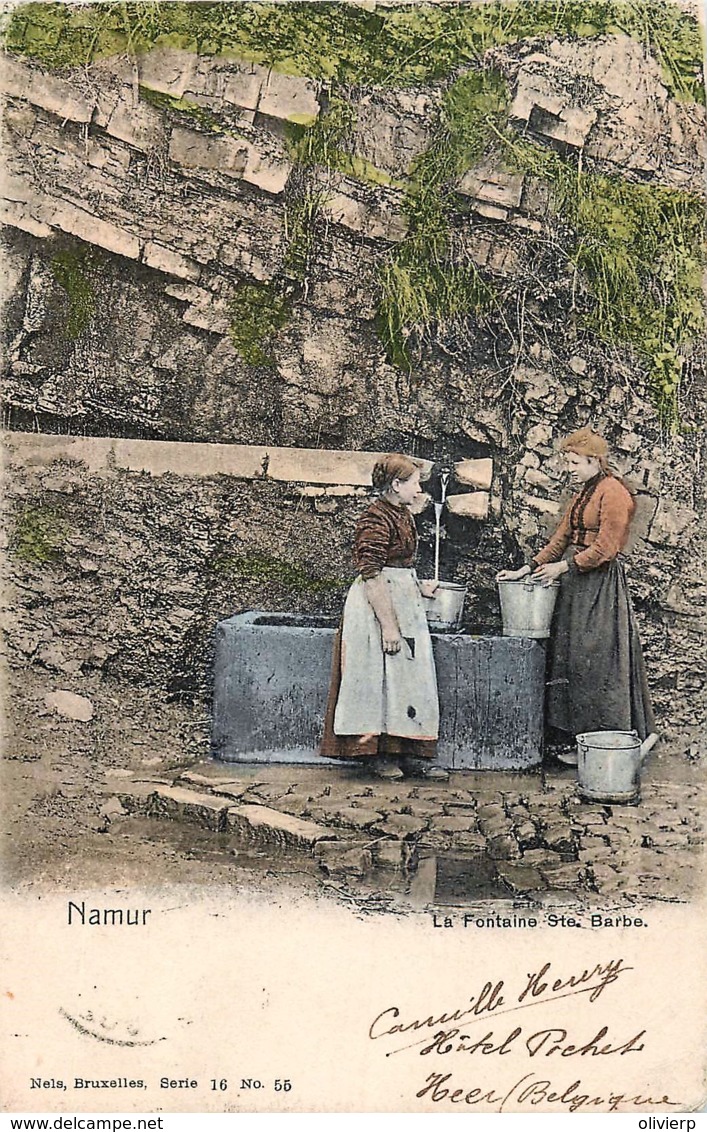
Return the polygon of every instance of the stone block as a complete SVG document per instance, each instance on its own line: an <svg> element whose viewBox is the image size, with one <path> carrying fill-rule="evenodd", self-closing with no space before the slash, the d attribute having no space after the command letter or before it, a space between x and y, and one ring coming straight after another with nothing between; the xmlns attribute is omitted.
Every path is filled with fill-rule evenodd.
<svg viewBox="0 0 707 1132"><path fill-rule="evenodd" d="M273 195L278 195L284 191L292 169L292 165L289 161L269 159L259 154L255 147L251 147L246 167L243 173L243 180Z"/></svg>
<svg viewBox="0 0 707 1132"><path fill-rule="evenodd" d="M456 814L435 818L432 823L432 829L437 832L450 833L465 832L476 833L477 830L475 817L471 814Z"/></svg>
<svg viewBox="0 0 707 1132"><path fill-rule="evenodd" d="M400 840L381 839L370 844L369 848L373 864L376 868L392 869L398 872L410 871L416 867L417 861L417 853L415 847L408 842Z"/></svg>
<svg viewBox="0 0 707 1132"><path fill-rule="evenodd" d="M227 827L246 841L269 846L278 846L282 848L311 848L323 839L333 839L337 836L333 831L317 824L265 806L255 805L243 805L228 808Z"/></svg>
<svg viewBox="0 0 707 1132"><path fill-rule="evenodd" d="M271 450L267 473L269 478L279 481L310 484L370 486L373 467L377 460L381 458L382 453L298 448L278 448Z"/></svg>
<svg viewBox="0 0 707 1132"><path fill-rule="evenodd" d="M163 119L160 113L152 107L142 103L134 104L132 86L123 92L106 123L105 128L110 135L141 151L158 148L164 141L165 131Z"/></svg>
<svg viewBox="0 0 707 1132"><path fill-rule="evenodd" d="M44 695L44 704L49 710L66 719L82 722L89 722L94 717L94 708L92 702L85 697L66 690L58 690Z"/></svg>
<svg viewBox="0 0 707 1132"><path fill-rule="evenodd" d="M142 254L142 261L148 266L166 274L193 281L199 280L200 272L199 266L182 254L155 242L150 241L145 244Z"/></svg>
<svg viewBox="0 0 707 1132"><path fill-rule="evenodd" d="M3 439L6 452L11 463L21 466L49 466L56 460L74 461L84 463L92 473L105 467L113 450L113 440L108 438L92 438L17 432L6 432Z"/></svg>
<svg viewBox="0 0 707 1132"><path fill-rule="evenodd" d="M473 208L476 213L489 219L507 221L509 217L509 211L498 206L478 201L474 201Z"/></svg>
<svg viewBox="0 0 707 1132"><path fill-rule="evenodd" d="M262 84L266 73L262 68L254 67L249 70L241 68L230 73L225 77L222 96L223 102L232 104L249 111L254 111L258 109Z"/></svg>
<svg viewBox="0 0 707 1132"><path fill-rule="evenodd" d="M359 831L373 829L378 833L383 820L383 814L374 808L361 807L353 805L327 809L322 808L321 812L326 813L326 820L331 822L338 826L348 827ZM314 806L312 812L316 812Z"/></svg>
<svg viewBox="0 0 707 1132"><path fill-rule="evenodd" d="M193 52L167 47L158 47L137 57L137 62L140 84L150 89L181 100L193 79L199 57Z"/></svg>
<svg viewBox="0 0 707 1132"><path fill-rule="evenodd" d="M647 538L652 543L660 545L676 546L681 543L683 534L695 525L698 517L695 511L690 508L680 504L667 497L663 497L658 504Z"/></svg>
<svg viewBox="0 0 707 1132"><path fill-rule="evenodd" d="M348 841L331 843L321 842L315 848L315 858L321 869L328 874L335 874L362 877L371 872L373 868L373 859L370 849L357 845L352 848ZM325 847L329 850L325 853L319 852Z"/></svg>
<svg viewBox="0 0 707 1132"><path fill-rule="evenodd" d="M557 63L546 55L534 54L527 58L518 76L516 95L512 103L509 113L511 119L528 122L533 111L539 107L551 115L558 117L567 105L567 97L557 93L550 78L543 74L537 74L535 68L539 65L551 73L557 69Z"/></svg>
<svg viewBox="0 0 707 1132"><path fill-rule="evenodd" d="M229 475L239 478L256 478L261 477L268 450L254 446L163 441L116 440L113 448L116 467L134 471L143 471L155 476L171 472L196 476Z"/></svg>
<svg viewBox="0 0 707 1132"><path fill-rule="evenodd" d="M463 494L447 496L447 506L450 513L468 518L483 519L488 516L490 504L490 497L488 492L472 492Z"/></svg>
<svg viewBox="0 0 707 1132"><path fill-rule="evenodd" d="M4 224L26 232L31 235L41 238L45 238L52 235L52 227L34 218L26 205L12 202L1 202L0 207L0 217Z"/></svg>
<svg viewBox="0 0 707 1132"><path fill-rule="evenodd" d="M230 176L241 178L249 162L251 147L247 141L228 137L217 137L180 127L172 129L169 145L169 159L187 168L202 168L213 169Z"/></svg>
<svg viewBox="0 0 707 1132"><path fill-rule="evenodd" d="M382 833L397 838L403 839L420 833L426 829L428 823L426 819L407 814L391 813L379 826Z"/></svg>
<svg viewBox="0 0 707 1132"><path fill-rule="evenodd" d="M293 165L287 160L262 152L248 140L229 136L213 136L177 126L172 132L169 147L169 159L185 167L210 169L226 175L244 180L274 195L281 193L285 187Z"/></svg>
<svg viewBox="0 0 707 1132"><path fill-rule="evenodd" d="M180 787L160 786L152 792L147 800L146 810L147 816L191 822L215 831L221 831L226 827L227 815L230 803L224 799L207 794L199 793Z"/></svg>
<svg viewBox="0 0 707 1132"><path fill-rule="evenodd" d="M173 298L193 304L204 305L212 300L212 294L203 288L187 283L180 284L172 284L165 286L164 290L166 294Z"/></svg>
<svg viewBox="0 0 707 1132"><path fill-rule="evenodd" d="M563 824L549 824L544 826L541 836L544 843L551 849L564 855L576 851L576 845L570 826Z"/></svg>
<svg viewBox="0 0 707 1132"><path fill-rule="evenodd" d="M350 195L340 192L329 195L322 206L322 213L333 222L371 239L386 239L394 241L401 240L407 232L407 224L403 217L380 208L374 208Z"/></svg>
<svg viewBox="0 0 707 1132"><path fill-rule="evenodd" d="M140 252L140 242L135 236L128 232L64 202L52 202L53 207L49 209L43 217L49 224L90 244L96 245L124 258L138 259ZM51 198L46 198L47 206Z"/></svg>
<svg viewBox="0 0 707 1132"><path fill-rule="evenodd" d="M498 878L515 894L521 894L546 889L547 885L540 872L535 868L519 864L514 864L504 861L499 861L497 867Z"/></svg>
<svg viewBox="0 0 707 1132"><path fill-rule="evenodd" d="M182 316L184 322L190 325L214 334L225 336L229 331L231 323L228 315L220 307L210 307L192 306L186 309Z"/></svg>
<svg viewBox="0 0 707 1132"><path fill-rule="evenodd" d="M258 103L256 108L259 113L283 120L311 124L319 115L320 107L317 97L317 87L314 81L308 78L284 75L270 69L266 74L266 80L261 89Z"/></svg>
<svg viewBox="0 0 707 1132"><path fill-rule="evenodd" d="M489 458L469 459L456 462L454 466L454 476L459 483L486 491L491 487L493 475L493 461Z"/></svg>
<svg viewBox="0 0 707 1132"><path fill-rule="evenodd" d="M524 178L523 174L516 174L506 173L500 170L486 170L471 170L463 176L458 186L458 191L464 195L475 198L480 201L485 202L508 209L520 207Z"/></svg>
<svg viewBox="0 0 707 1132"><path fill-rule="evenodd" d="M65 80L29 67L4 53L2 63L2 84L4 92L9 96L24 99L44 109L62 119L83 123L90 123L95 106L95 101L82 96L71 83Z"/></svg>
<svg viewBox="0 0 707 1132"><path fill-rule="evenodd" d="M555 516L559 516L561 509L560 504L554 501L545 499L531 495L526 495L524 498L526 504L534 510L546 515Z"/></svg>

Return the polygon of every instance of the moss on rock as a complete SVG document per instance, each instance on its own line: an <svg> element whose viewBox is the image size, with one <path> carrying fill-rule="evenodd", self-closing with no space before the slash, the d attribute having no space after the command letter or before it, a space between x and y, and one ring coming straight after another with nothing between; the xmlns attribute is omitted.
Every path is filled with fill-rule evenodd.
<svg viewBox="0 0 707 1132"><path fill-rule="evenodd" d="M67 533L67 525L55 509L41 504L28 504L20 509L15 518L10 535L10 549L19 558L28 563L47 564L55 562L61 558L63 551L63 546Z"/></svg>

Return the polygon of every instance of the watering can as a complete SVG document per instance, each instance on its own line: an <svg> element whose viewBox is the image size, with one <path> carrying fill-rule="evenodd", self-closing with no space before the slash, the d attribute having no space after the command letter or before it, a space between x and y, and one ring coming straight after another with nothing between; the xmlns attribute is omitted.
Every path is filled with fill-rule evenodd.
<svg viewBox="0 0 707 1132"><path fill-rule="evenodd" d="M578 769L578 787L581 797L589 801L625 804L637 803L640 796L640 770L645 758L658 739L658 734L652 733L642 743L636 731L596 731L577 735Z"/></svg>

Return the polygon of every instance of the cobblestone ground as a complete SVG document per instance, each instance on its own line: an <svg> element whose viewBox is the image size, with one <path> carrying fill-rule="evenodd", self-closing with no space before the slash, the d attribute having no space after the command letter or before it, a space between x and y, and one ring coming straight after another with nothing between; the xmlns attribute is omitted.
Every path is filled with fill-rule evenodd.
<svg viewBox="0 0 707 1132"><path fill-rule="evenodd" d="M295 858L314 876L327 879L360 902L380 898L412 901L412 905L461 905L488 898L539 901L548 896L589 905L635 906L650 901L685 901L700 888L703 836L698 805L706 773L686 760L655 752L644 770L640 802L635 805L608 805L581 801L573 770L561 768L525 775L500 772L453 773L449 783L436 784L408 779L391 784L373 780L360 770L342 766L301 767L201 762L175 773L114 772L105 776L101 814L107 825L117 823L129 837L132 823L136 837L147 818L151 827L166 831L175 823L204 831L224 853L257 852L276 872L282 860Z"/></svg>

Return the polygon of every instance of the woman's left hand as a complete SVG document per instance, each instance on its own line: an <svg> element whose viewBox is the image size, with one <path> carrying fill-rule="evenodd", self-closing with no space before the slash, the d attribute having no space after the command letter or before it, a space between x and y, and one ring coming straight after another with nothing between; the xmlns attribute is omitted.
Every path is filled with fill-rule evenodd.
<svg viewBox="0 0 707 1132"><path fill-rule="evenodd" d="M418 583L420 592L423 597L432 598L439 587L439 582L434 580L423 580Z"/></svg>
<svg viewBox="0 0 707 1132"><path fill-rule="evenodd" d="M541 582L544 586L548 586L562 575L568 572L569 568L567 562L563 560L558 562L545 564L538 567L532 572L532 577Z"/></svg>

